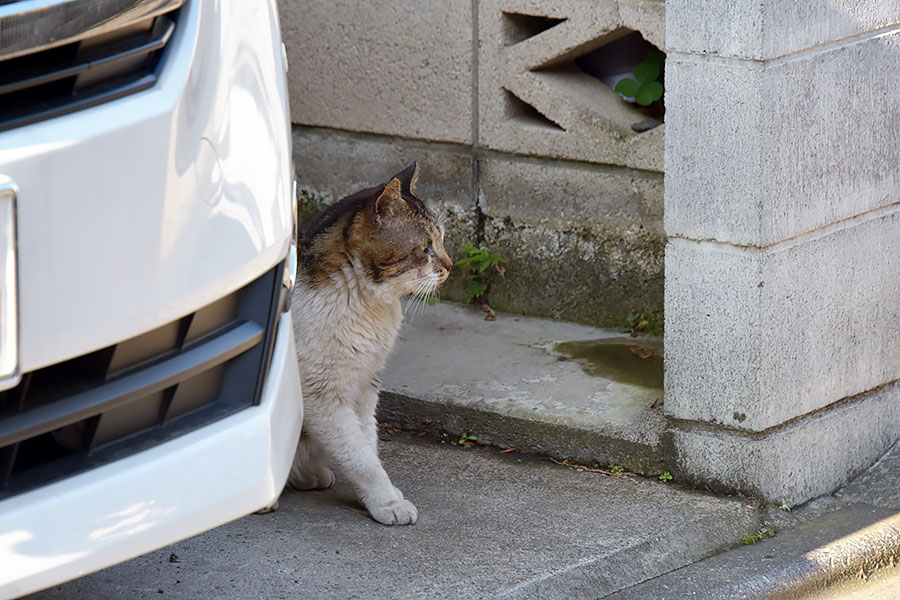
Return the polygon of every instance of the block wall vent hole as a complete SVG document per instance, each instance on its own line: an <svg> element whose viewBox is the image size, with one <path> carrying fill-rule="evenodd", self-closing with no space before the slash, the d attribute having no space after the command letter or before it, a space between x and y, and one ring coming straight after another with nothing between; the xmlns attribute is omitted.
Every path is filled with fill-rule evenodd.
<svg viewBox="0 0 900 600"><path fill-rule="evenodd" d="M661 50L643 38L639 31L620 30L616 39L577 57L574 62L581 71L602 82L611 89L615 89L620 80L627 78L634 78L633 71L634 67L643 61L653 52L664 54ZM641 106L635 103L630 104L645 116L662 121L664 116L664 97L648 106ZM657 80L664 86L664 69L662 69Z"/></svg>
<svg viewBox="0 0 900 600"><path fill-rule="evenodd" d="M516 13L504 12L504 38L507 46L515 45L544 32L567 20L564 18L557 18Z"/></svg>
<svg viewBox="0 0 900 600"><path fill-rule="evenodd" d="M540 128L544 130L559 132L566 132L565 128L547 117L530 104L522 100L507 90L504 90L505 94L506 113L507 117L518 122L523 125Z"/></svg>

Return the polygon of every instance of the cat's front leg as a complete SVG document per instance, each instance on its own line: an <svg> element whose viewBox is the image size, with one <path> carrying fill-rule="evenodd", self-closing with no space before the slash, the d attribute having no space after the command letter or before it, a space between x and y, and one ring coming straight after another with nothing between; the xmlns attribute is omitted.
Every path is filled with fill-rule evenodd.
<svg viewBox="0 0 900 600"><path fill-rule="evenodd" d="M366 442L373 451L377 453L377 443L378 439L377 424L375 417L376 408L379 396L379 392L377 379L373 380L362 385L360 393L356 403L355 410L360 422L360 427Z"/></svg>
<svg viewBox="0 0 900 600"><path fill-rule="evenodd" d="M378 457L376 449L364 431L363 424L354 407L339 402L329 410L308 414L305 425L350 480L364 506L375 520L386 525L415 524L418 515L416 509L391 482Z"/></svg>

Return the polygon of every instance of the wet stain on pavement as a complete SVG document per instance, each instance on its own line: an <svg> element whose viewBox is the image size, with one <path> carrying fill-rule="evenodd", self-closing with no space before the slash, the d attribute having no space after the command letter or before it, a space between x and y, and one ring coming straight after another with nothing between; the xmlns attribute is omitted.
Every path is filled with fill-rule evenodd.
<svg viewBox="0 0 900 600"><path fill-rule="evenodd" d="M552 349L563 360L575 360L589 374L606 378L624 384L639 386L652 389L663 389L663 360L661 348L656 344L648 345L632 342L624 342L620 339L579 340L555 344Z"/></svg>

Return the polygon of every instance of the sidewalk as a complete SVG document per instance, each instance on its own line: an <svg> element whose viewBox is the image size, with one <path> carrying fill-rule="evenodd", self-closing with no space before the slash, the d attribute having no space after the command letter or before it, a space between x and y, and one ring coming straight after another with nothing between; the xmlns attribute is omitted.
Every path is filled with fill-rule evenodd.
<svg viewBox="0 0 900 600"><path fill-rule="evenodd" d="M286 598L334 599L467 598L558 598L599 597L696 561L757 531L760 515L737 500L721 498L638 477L613 478L559 466L552 462L481 447L466 448L398 433L382 445L383 462L394 481L419 508L419 523L410 527L385 527L373 521L358 504L344 478L330 491L284 493L278 511L270 515L253 515L151 554L34 596L38 599L174 598L193 599L212 598L234 600Z"/></svg>
<svg viewBox="0 0 900 600"><path fill-rule="evenodd" d="M631 600L805 598L900 598L900 508L900 450L896 447L875 466L835 494L787 511L758 505L753 499L716 496L657 479L661 465L658 440L665 424L657 400L661 394L652 376L629 380L614 369L565 356L555 342L603 338L603 352L609 344L655 348L654 342L567 324L498 315L498 322L483 322L480 312L443 304L408 325L386 375L382 419L428 431L427 435L382 432L382 458L394 481L419 508L420 520L414 527L388 528L371 521L340 474L335 488L321 492L285 492L276 514L248 517L129 562L36 595L33 599L178 598L359 598L610 599ZM588 470L553 463L547 456L581 458ZM475 434L484 446L463 447L455 444L462 433ZM647 476L609 471L608 462L647 472ZM775 536L744 546L741 539L775 531Z"/></svg>
<svg viewBox="0 0 900 600"><path fill-rule="evenodd" d="M756 533L773 511L755 508L744 499L719 497L632 474L616 478L557 465L547 460L481 447L466 448L398 432L382 445L383 461L397 484L420 509L420 521L413 527L388 528L373 522L355 500L344 478L334 488L323 492L285 492L277 513L251 516L137 559L30 597L34 600L171 598L241 600L262 598L359 599L455 598L488 599L590 599L641 600L799 598L844 598L819 594L823 586L869 578L883 595L851 597L888 599L900 581L881 570L900 561L900 495L893 484L900 478L900 451L836 495L786 515L775 536L745 547L739 541ZM883 505L849 504L861 498ZM869 488L873 492L860 496L860 488Z"/></svg>

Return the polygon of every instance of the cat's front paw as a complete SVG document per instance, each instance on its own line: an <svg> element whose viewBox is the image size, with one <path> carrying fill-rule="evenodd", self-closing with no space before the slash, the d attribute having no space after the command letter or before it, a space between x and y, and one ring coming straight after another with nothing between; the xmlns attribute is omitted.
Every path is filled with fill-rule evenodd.
<svg viewBox="0 0 900 600"><path fill-rule="evenodd" d="M292 489L301 490L311 490L326 489L331 487L335 481L335 477L332 471L328 468L319 466L314 468L306 469L292 468L288 478L288 484Z"/></svg>
<svg viewBox="0 0 900 600"><path fill-rule="evenodd" d="M402 499L391 500L379 505L367 505L366 507L374 519L380 523L387 525L410 525L415 523L418 515L416 507L410 501Z"/></svg>

